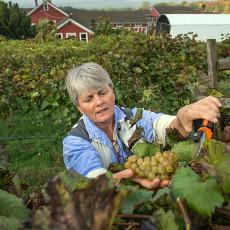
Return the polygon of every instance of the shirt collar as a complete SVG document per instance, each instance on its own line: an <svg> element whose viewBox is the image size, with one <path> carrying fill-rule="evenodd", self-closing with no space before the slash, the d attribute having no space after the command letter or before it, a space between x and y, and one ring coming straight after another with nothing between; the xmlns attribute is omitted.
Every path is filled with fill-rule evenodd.
<svg viewBox="0 0 230 230"><path fill-rule="evenodd" d="M122 109L119 107L115 105L114 116L114 120L116 125L118 122L120 122L124 121L126 116Z"/></svg>

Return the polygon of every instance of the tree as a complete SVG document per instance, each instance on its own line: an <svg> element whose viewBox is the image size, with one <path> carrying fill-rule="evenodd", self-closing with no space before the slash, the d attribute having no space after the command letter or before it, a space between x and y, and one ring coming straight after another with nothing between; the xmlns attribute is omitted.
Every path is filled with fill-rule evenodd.
<svg viewBox="0 0 230 230"><path fill-rule="evenodd" d="M17 39L21 39L31 37L33 36L33 31L31 27L31 21L30 19L23 10L19 8L18 4L6 3L0 0L0 34L6 37L6 38Z"/></svg>
<svg viewBox="0 0 230 230"><path fill-rule="evenodd" d="M96 20L95 19L91 19L90 24L90 26L91 30L95 31L96 29Z"/></svg>
<svg viewBox="0 0 230 230"><path fill-rule="evenodd" d="M95 35L99 35L103 34L104 35L108 35L112 33L113 31L111 23L109 19L110 18L102 17L98 17L96 21L95 34Z"/></svg>
<svg viewBox="0 0 230 230"><path fill-rule="evenodd" d="M148 1L143 1L142 4L141 9L145 10L149 10L151 7L150 2Z"/></svg>
<svg viewBox="0 0 230 230"><path fill-rule="evenodd" d="M35 39L38 41L42 42L47 41L53 41L57 39L56 32L56 26L54 22L53 21L45 20L40 20L36 27L36 35Z"/></svg>

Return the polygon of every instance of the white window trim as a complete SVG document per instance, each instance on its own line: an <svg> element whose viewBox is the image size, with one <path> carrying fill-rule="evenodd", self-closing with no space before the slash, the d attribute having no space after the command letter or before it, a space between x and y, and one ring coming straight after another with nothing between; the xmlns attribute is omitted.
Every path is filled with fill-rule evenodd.
<svg viewBox="0 0 230 230"><path fill-rule="evenodd" d="M63 39L63 33L56 33L57 35L61 35L61 39Z"/></svg>
<svg viewBox="0 0 230 230"><path fill-rule="evenodd" d="M124 24L120 23L118 23L117 25L116 23L116 28L123 28Z"/></svg>
<svg viewBox="0 0 230 230"><path fill-rule="evenodd" d="M142 27L142 24L140 23L135 23L134 27Z"/></svg>
<svg viewBox="0 0 230 230"><path fill-rule="evenodd" d="M73 37L73 36L76 37L76 33L66 33L66 38Z"/></svg>
<svg viewBox="0 0 230 230"><path fill-rule="evenodd" d="M80 42L82 40L81 37L82 34L85 34L86 36L86 42L88 42L88 33L84 32L80 32L79 35Z"/></svg>
<svg viewBox="0 0 230 230"><path fill-rule="evenodd" d="M141 28L142 33L143 33L147 34L148 28L146 27L142 27L142 30ZM144 32L143 30L144 28Z"/></svg>

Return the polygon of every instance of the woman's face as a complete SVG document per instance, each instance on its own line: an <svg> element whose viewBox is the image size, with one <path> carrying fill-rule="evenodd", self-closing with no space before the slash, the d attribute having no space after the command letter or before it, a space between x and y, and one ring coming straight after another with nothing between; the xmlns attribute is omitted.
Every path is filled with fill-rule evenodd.
<svg viewBox="0 0 230 230"><path fill-rule="evenodd" d="M89 117L90 120L96 124L99 123L105 124L113 121L114 108L115 102L115 96L113 91L110 86L108 86L101 90L90 90L81 94L78 99L78 108L81 113Z"/></svg>

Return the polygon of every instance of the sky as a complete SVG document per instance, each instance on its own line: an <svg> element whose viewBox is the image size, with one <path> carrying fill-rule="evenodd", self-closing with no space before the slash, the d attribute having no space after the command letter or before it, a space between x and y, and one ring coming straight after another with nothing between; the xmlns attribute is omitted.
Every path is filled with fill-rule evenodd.
<svg viewBox="0 0 230 230"><path fill-rule="evenodd" d="M95 9L106 8L124 8L126 7L139 8L144 0L52 0L52 3L56 5L57 6L71 6L75 8ZM24 8L33 8L35 5L35 0L11 0L11 2L16 3L18 3L19 7ZM184 0L150 0L148 1L152 4L151 5L157 4L161 2L174 2L179 3L183 1ZM185 0L188 2L194 2L199 1L201 0ZM43 0L38 0L38 4L41 4ZM9 2L9 0L2 0L5 2Z"/></svg>

